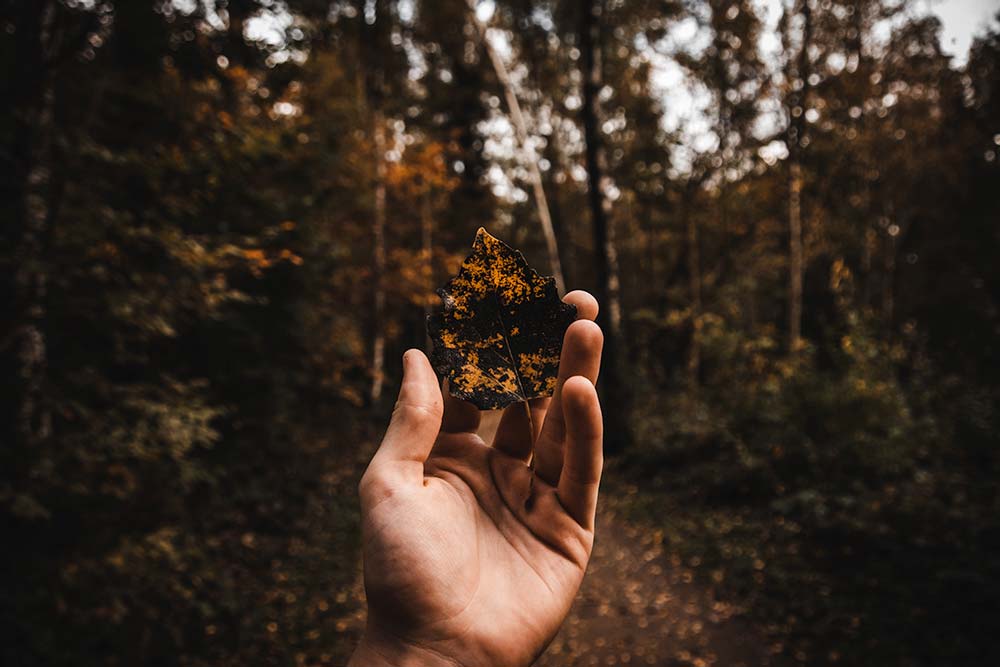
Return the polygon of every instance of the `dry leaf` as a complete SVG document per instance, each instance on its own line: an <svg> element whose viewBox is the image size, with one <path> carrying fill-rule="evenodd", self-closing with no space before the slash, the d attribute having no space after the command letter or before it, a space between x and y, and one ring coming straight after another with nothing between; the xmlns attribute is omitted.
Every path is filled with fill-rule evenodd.
<svg viewBox="0 0 1000 667"><path fill-rule="evenodd" d="M448 378L451 393L484 409L500 409L512 403L553 395L563 338L567 328L575 319L576 307L560 300L553 277L542 276L529 267L522 254L480 228L471 253L463 263L458 274L437 292L443 301L443 310L428 317L428 330L434 346L431 361L436 371Z"/></svg>

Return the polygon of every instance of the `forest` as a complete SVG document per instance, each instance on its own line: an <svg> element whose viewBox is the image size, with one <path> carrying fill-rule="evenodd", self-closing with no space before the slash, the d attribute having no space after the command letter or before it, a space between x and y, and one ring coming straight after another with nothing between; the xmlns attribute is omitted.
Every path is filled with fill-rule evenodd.
<svg viewBox="0 0 1000 667"><path fill-rule="evenodd" d="M0 6L2 224L0 228L0 637L3 665L342 665L362 631L357 483L391 413L405 349L428 347L425 319L441 303L434 291L456 272L480 226L518 249L565 292L583 288L598 297L605 352L599 389L605 416L607 462L591 583L541 665L992 665L1000 648L1000 106L1000 13L957 58L942 46L940 19L908 0L3 0Z"/></svg>

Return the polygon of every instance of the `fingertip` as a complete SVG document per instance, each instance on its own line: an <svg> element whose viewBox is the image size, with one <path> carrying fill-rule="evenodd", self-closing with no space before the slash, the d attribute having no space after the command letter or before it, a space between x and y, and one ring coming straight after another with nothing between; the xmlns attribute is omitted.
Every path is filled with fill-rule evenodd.
<svg viewBox="0 0 1000 667"><path fill-rule="evenodd" d="M425 354L420 349L412 348L405 351L402 358L403 366L403 377L397 402L423 405L431 412L440 412L442 407L442 397L440 385L436 374Z"/></svg>
<svg viewBox="0 0 1000 667"><path fill-rule="evenodd" d="M604 335L599 325L595 321L584 319L578 319L567 328L566 339L569 340L572 338L574 343L577 343L588 349L601 349L603 345Z"/></svg>
<svg viewBox="0 0 1000 667"><path fill-rule="evenodd" d="M404 378L408 375L414 375L418 377L423 384L432 380L440 392L440 386L437 374L430 362L426 354L421 350L417 348L410 348L404 352L402 361L403 365Z"/></svg>
<svg viewBox="0 0 1000 667"><path fill-rule="evenodd" d="M416 348L409 348L402 354L402 359L404 371L411 365L421 357L423 357L426 361L426 356L423 351Z"/></svg>
<svg viewBox="0 0 1000 667"><path fill-rule="evenodd" d="M599 311L599 306L598 302L594 296L587 292L582 290L574 290L565 295L564 301L577 307L577 316L578 320L595 320Z"/></svg>
<svg viewBox="0 0 1000 667"><path fill-rule="evenodd" d="M579 409L588 407L592 401L597 398L596 388L589 378L581 375L576 375L566 380L563 387L563 394L562 399L566 408L572 408Z"/></svg>

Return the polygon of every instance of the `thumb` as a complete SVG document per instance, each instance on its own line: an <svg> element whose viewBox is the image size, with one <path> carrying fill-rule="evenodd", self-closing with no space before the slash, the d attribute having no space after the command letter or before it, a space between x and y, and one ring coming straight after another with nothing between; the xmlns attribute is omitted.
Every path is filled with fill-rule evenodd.
<svg viewBox="0 0 1000 667"><path fill-rule="evenodd" d="M380 463L393 461L397 462L414 461L422 464L428 456L439 432L443 411L443 401L437 377L424 353L415 349L410 349L403 355L403 366L404 374L400 391L388 428L374 460Z"/></svg>

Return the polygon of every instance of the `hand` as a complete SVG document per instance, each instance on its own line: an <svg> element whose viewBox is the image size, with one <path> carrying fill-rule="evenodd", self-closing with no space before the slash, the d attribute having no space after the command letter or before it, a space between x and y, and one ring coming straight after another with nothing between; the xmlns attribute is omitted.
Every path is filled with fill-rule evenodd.
<svg viewBox="0 0 1000 667"><path fill-rule="evenodd" d="M604 336L594 321L598 303L586 292L572 292L565 300L578 306L578 317L565 334L557 387L553 398L532 401L530 423L523 403L506 408L491 448L477 434L480 410L439 390L436 376L424 354L414 349L404 354L404 378L391 423L360 484L365 584L369 607L367 631L349 664L357 667L429 665L512 667L531 664L551 641L568 612L583 577L592 548L596 504L602 464L602 418L595 388ZM535 425L534 470L527 465L532 452L528 423Z"/></svg>

